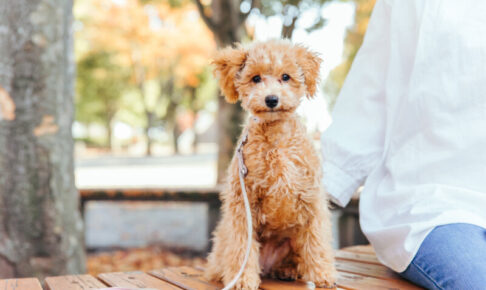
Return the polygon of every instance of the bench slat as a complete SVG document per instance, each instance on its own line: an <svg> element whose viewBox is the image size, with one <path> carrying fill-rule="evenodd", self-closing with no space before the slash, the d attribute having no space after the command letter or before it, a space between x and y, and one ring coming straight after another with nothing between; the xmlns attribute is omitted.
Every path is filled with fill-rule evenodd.
<svg viewBox="0 0 486 290"><path fill-rule="evenodd" d="M174 267L170 268L162 269L151 271L150 274L174 284L186 290L215 290L220 289L224 286L220 283L208 282L203 276L203 270L189 267ZM300 289L305 290L309 289L306 283L302 282L288 282L268 279L264 279L260 285L260 289L267 290L298 290Z"/></svg>
<svg viewBox="0 0 486 290"><path fill-rule="evenodd" d="M149 275L139 271L134 272L125 272L105 273L98 275L98 278L110 286L139 288L153 288L163 290L179 290L180 288L173 285L157 278Z"/></svg>
<svg viewBox="0 0 486 290"><path fill-rule="evenodd" d="M304 290L308 290L307 284L304 282L299 281L291 282L280 281L276 280L264 279L261 284L259 288L266 290L300 290L298 289ZM315 288L318 289L320 288Z"/></svg>
<svg viewBox="0 0 486 290"><path fill-rule="evenodd" d="M44 280L47 286L47 289L52 290L82 290L103 288L107 286L106 285L94 277L90 275L69 275L65 276L49 277Z"/></svg>
<svg viewBox="0 0 486 290"><path fill-rule="evenodd" d="M359 253L375 255L375 252L372 246L370 245L359 245L357 246L352 246L341 249L340 251L344 251L349 252Z"/></svg>
<svg viewBox="0 0 486 290"><path fill-rule="evenodd" d="M338 286L347 289L354 289L358 290L365 289L392 289L409 290L422 289L407 282L399 279L395 280L385 280L371 277L367 277L350 273L343 272L339 272L338 282Z"/></svg>
<svg viewBox="0 0 486 290"><path fill-rule="evenodd" d="M189 267L169 267L171 268L160 269L149 272L150 274L155 276L168 282L178 286L183 289L190 290L188 289L213 290L217 290L222 288L224 286L220 283L216 283L207 281L203 276L203 272L197 269Z"/></svg>
<svg viewBox="0 0 486 290"><path fill-rule="evenodd" d="M377 258L374 254L368 254L360 253L345 251L340 250L335 253L335 257L338 259L345 260L349 260L366 263L381 265L381 264Z"/></svg>
<svg viewBox="0 0 486 290"><path fill-rule="evenodd" d="M336 262L336 267L339 272L343 271L346 272L372 277L384 279L401 279L400 276L384 266L380 265L350 261L346 261L337 259Z"/></svg>
<svg viewBox="0 0 486 290"><path fill-rule="evenodd" d="M5 290L42 290L42 288L40 282L35 278L21 278L19 279L12 279L0 280L0 289Z"/></svg>

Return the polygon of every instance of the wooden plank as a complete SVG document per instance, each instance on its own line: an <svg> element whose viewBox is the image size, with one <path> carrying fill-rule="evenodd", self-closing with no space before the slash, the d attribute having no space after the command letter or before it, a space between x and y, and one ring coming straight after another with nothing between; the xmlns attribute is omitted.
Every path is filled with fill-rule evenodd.
<svg viewBox="0 0 486 290"><path fill-rule="evenodd" d="M224 286L220 283L210 282L203 277L203 272L201 269L197 269L189 267L169 267L171 268L159 269L148 273L186 290L192 289L205 290L217 290L222 288Z"/></svg>
<svg viewBox="0 0 486 290"><path fill-rule="evenodd" d="M350 252L367 254L375 255L375 252L372 246L370 245L360 245L356 246L353 246L344 248L339 251L343 251Z"/></svg>
<svg viewBox="0 0 486 290"><path fill-rule="evenodd" d="M97 289L106 287L106 285L94 277L90 275L68 275L66 276L49 277L45 279L45 282L48 290L80 290Z"/></svg>
<svg viewBox="0 0 486 290"><path fill-rule="evenodd" d="M423 289L403 280L399 279L393 280L386 280L363 276L350 273L343 272L339 272L338 283L338 287L345 289L397 289L408 290Z"/></svg>
<svg viewBox="0 0 486 290"><path fill-rule="evenodd" d="M179 290L180 288L173 285L167 282L142 272L137 271L135 272L125 272L105 273L98 275L98 278L110 286L116 287L139 288L151 288L163 290Z"/></svg>
<svg viewBox="0 0 486 290"><path fill-rule="evenodd" d="M354 252L344 251L337 251L335 254L336 259L345 260L358 261L356 262L369 263L374 264L381 265L375 254L367 254Z"/></svg>
<svg viewBox="0 0 486 290"><path fill-rule="evenodd" d="M400 279L399 275L382 265L378 265L374 264L357 262L353 261L343 260L336 259L336 267L338 271L342 271L361 275L365 276L378 278L385 279L395 279L399 278Z"/></svg>
<svg viewBox="0 0 486 290"><path fill-rule="evenodd" d="M260 284L260 289L269 290L297 290L301 289L302 290L306 290L310 289L307 285L307 283L301 281L289 282L276 280L264 279L261 285ZM318 289L320 288L315 288Z"/></svg>
<svg viewBox="0 0 486 290"><path fill-rule="evenodd" d="M151 271L150 274L180 287L186 290L215 290L223 288L223 284L208 281L203 276L203 270L199 268L198 269L189 267L174 267L172 268L160 269ZM265 290L308 290L307 284L304 282L290 282L266 279L263 279L260 289Z"/></svg>
<svg viewBox="0 0 486 290"><path fill-rule="evenodd" d="M42 290L42 288L40 282L35 278L21 278L19 279L10 279L0 280L0 289L5 290Z"/></svg>

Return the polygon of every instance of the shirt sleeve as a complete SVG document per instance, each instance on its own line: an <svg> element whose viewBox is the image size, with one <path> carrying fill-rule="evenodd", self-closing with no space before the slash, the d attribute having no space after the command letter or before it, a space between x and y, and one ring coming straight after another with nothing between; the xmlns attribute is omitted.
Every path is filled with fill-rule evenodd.
<svg viewBox="0 0 486 290"><path fill-rule="evenodd" d="M339 96L333 112L333 123L324 133L322 137L323 171L323 184L334 202L341 206L345 206L358 188L364 181L374 166L382 158L385 130L385 82L389 56L390 38L390 8L387 0L378 0L374 8L363 43L353 63Z"/></svg>

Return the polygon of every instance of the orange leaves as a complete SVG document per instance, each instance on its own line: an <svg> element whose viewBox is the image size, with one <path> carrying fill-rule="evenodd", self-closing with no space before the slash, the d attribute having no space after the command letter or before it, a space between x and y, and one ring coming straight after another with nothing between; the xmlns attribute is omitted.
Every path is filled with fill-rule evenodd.
<svg viewBox="0 0 486 290"><path fill-rule="evenodd" d="M179 85L198 86L197 76L208 63L210 58L216 47L213 37L200 18L197 10L193 4L189 4L178 7L170 7L166 1L154 2L144 5L138 0L84 0L80 5L84 5L84 9L80 9L77 18L83 22L82 28L78 33L77 38L87 43L88 50L95 51L107 51L116 54L118 63L131 69L135 82L141 70L145 80L158 78L163 73L174 70Z"/></svg>
<svg viewBox="0 0 486 290"><path fill-rule="evenodd" d="M203 266L205 262L204 259L196 257L194 258L185 258L169 251L162 250L156 247L147 247L149 248L144 248L111 252L110 253L94 254L89 255L87 262L88 274L95 275L107 272L130 271L148 271L161 268L173 266Z"/></svg>

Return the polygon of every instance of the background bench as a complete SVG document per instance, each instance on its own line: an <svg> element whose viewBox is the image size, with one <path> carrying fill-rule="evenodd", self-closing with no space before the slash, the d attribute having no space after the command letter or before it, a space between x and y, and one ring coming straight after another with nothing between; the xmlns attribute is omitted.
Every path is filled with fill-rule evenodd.
<svg viewBox="0 0 486 290"><path fill-rule="evenodd" d="M220 188L217 187L213 188L136 188L128 189L124 188L104 189L79 189L81 200L81 212L84 213L84 209L87 202L92 201L165 201L188 202L199 202L206 203L208 207L208 237L210 237L216 226L219 219L219 212L221 205L219 198L219 194ZM359 244L364 244L368 243L359 226L359 211L358 206L359 202L359 198L356 194L351 200L349 204L344 208L333 206L333 211L338 213L338 247L341 248ZM209 243L208 250L212 247Z"/></svg>

